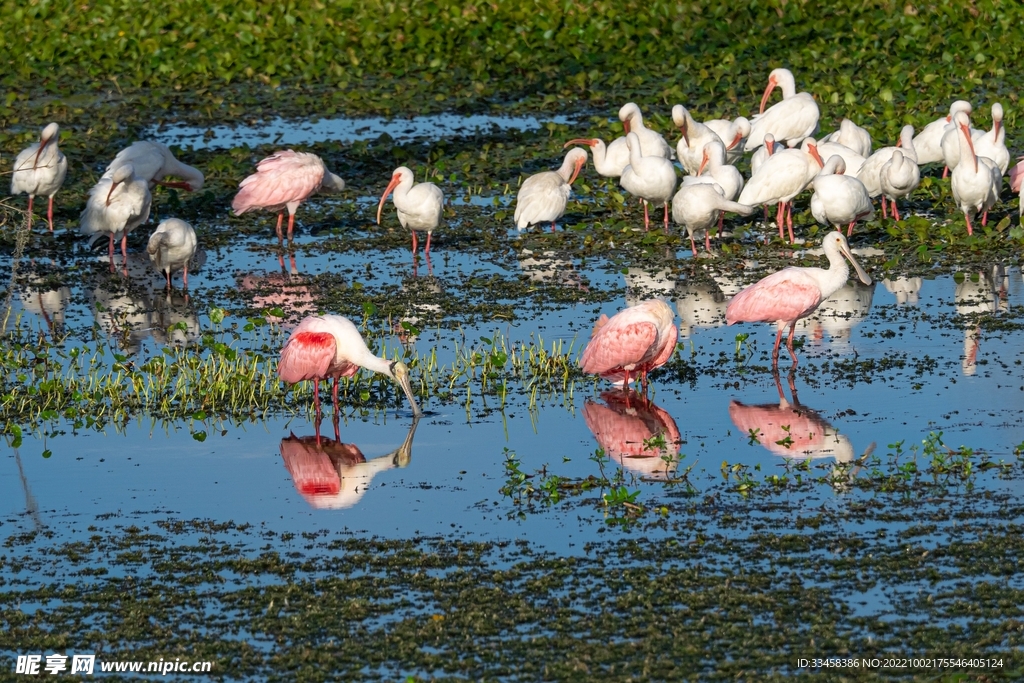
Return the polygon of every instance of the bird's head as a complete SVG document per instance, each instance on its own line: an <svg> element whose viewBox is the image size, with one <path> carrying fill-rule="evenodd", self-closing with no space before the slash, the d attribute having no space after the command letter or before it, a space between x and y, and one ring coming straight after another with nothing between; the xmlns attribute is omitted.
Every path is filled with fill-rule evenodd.
<svg viewBox="0 0 1024 683"><path fill-rule="evenodd" d="M634 118L640 115L640 111L639 106L631 102L623 105L618 114L618 117L623 124L625 134L628 134L631 130L631 123Z"/></svg>
<svg viewBox="0 0 1024 683"><path fill-rule="evenodd" d="M680 130L683 138L689 145L688 138L688 125L689 117L688 112L683 105L677 104L672 108L672 116L673 122Z"/></svg>
<svg viewBox="0 0 1024 683"><path fill-rule="evenodd" d="M53 122L44 127L41 133L40 141L35 159L33 165L33 169L37 168L40 157L42 152L47 145L59 139L59 125Z"/></svg>
<svg viewBox="0 0 1024 683"><path fill-rule="evenodd" d="M760 105L759 114L763 114L767 103L772 92L778 85L779 80L777 70L774 70L770 73L767 85L762 97Z"/></svg>
<svg viewBox="0 0 1024 683"><path fill-rule="evenodd" d="M391 376L402 388L409 402L413 412L414 417L420 417L422 413L415 400L412 389L409 371L408 367L402 362L396 360L390 364L389 369Z"/></svg>
<svg viewBox="0 0 1024 683"><path fill-rule="evenodd" d="M378 206L377 217L377 224L379 225L383 205L390 194L399 184L407 180L411 184L415 176L409 168L403 166L394 170L392 177L386 189L382 195Z"/></svg>
<svg viewBox="0 0 1024 683"><path fill-rule="evenodd" d="M585 139L583 138L568 140L563 146L564 149L572 145L584 145L593 149L599 145L603 144L601 140L596 138Z"/></svg>
<svg viewBox="0 0 1024 683"><path fill-rule="evenodd" d="M110 204L112 195L117 187L125 182L129 181L134 175L134 167L130 164L126 164L117 168L114 172L111 179L111 186L106 199L106 206Z"/></svg>

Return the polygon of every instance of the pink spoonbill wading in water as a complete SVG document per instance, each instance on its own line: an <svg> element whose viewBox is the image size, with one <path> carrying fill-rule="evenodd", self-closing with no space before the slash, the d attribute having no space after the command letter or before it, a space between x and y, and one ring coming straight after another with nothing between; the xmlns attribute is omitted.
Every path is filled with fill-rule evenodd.
<svg viewBox="0 0 1024 683"><path fill-rule="evenodd" d="M579 362L581 369L587 374L597 374L627 390L632 379L639 378L644 391L646 391L648 373L666 363L671 357L675 349L678 332L674 320L675 314L665 302L659 299L652 299L625 309L610 318L603 314L596 323L592 337Z"/></svg>
<svg viewBox="0 0 1024 683"><path fill-rule="evenodd" d="M740 322L758 322L775 323L778 329L773 352L773 367L777 368L781 338L786 326L790 327L787 346L795 366L798 362L792 344L797 321L812 314L820 304L844 285L849 277L849 269L843 257L853 265L859 279L865 284L871 284L871 279L854 258L845 237L837 230L826 235L823 241L823 249L829 261L829 269L813 267L787 267L742 290L730 302L726 310L726 322L730 325Z"/></svg>

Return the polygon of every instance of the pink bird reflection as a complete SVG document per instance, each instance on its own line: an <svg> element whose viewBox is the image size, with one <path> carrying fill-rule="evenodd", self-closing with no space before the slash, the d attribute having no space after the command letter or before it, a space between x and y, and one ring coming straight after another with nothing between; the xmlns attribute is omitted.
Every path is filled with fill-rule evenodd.
<svg viewBox="0 0 1024 683"><path fill-rule="evenodd" d="M670 478L678 463L675 457L679 452L680 434L675 422L669 414L639 393L631 389L627 391L608 391L601 394L602 404L588 399L583 408L583 415L587 425L606 454L624 467L645 476L661 478ZM667 462L662 456L671 456L671 462ZM659 435L665 439L663 445L659 443Z"/></svg>

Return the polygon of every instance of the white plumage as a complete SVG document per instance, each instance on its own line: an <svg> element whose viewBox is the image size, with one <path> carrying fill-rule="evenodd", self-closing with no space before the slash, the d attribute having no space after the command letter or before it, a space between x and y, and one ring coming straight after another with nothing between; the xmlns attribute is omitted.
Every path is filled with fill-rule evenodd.
<svg viewBox="0 0 1024 683"><path fill-rule="evenodd" d="M869 132L845 117L841 122L839 130L835 131L829 135L822 138L821 142L832 142L841 144L865 158L871 155L872 145L872 140ZM851 167L847 164L848 172ZM823 157L827 158L824 152Z"/></svg>
<svg viewBox="0 0 1024 683"><path fill-rule="evenodd" d="M169 218L160 223L155 232L151 235L147 247L147 253L157 271L166 275L167 287L171 288L171 278L173 271L183 270L183 285L187 289L188 265L195 253L197 244L196 234L191 224L176 218Z"/></svg>
<svg viewBox="0 0 1024 683"><path fill-rule="evenodd" d="M982 224L985 225L988 210L998 202L1002 176L994 162L985 157L979 157L975 154L969 126L968 116L963 112L958 112L953 120L959 132L959 154L960 162L951 173L951 188L954 201L964 213L969 235L974 233L970 218L978 212L983 212Z"/></svg>
<svg viewBox="0 0 1024 683"><path fill-rule="evenodd" d="M587 152L579 148L573 148L566 155L560 168L556 171L541 172L526 179L521 186L517 195L514 217L517 228L523 229L535 224L549 222L554 231L556 221L564 215L571 192L571 185L588 158Z"/></svg>
<svg viewBox="0 0 1024 683"><path fill-rule="evenodd" d="M668 225L668 204L677 184L675 168L667 158L656 156L644 156L641 151L641 144L636 133L631 132L626 136L630 152L630 165L625 168L620 179L620 185L631 194L641 199L644 203L645 229L649 228L648 204L664 207L664 221L666 229Z"/></svg>
<svg viewBox="0 0 1024 683"><path fill-rule="evenodd" d="M912 159L908 158L901 149L896 149L889 160L882 167L880 174L880 184L883 198L882 205L884 218L886 210L885 199L890 199L893 218L900 221L896 200L908 196L917 188L920 182L920 172L918 164Z"/></svg>
<svg viewBox="0 0 1024 683"><path fill-rule="evenodd" d="M899 147L895 146L885 147L875 151L864 163L856 177L863 183L871 198L878 197L882 192L880 178L881 169L892 157L893 151L901 149L905 157L917 163L917 159L913 141L914 128L909 124L902 127Z"/></svg>
<svg viewBox="0 0 1024 683"><path fill-rule="evenodd" d="M723 194L722 189L718 184L684 184L676 193L672 200L672 219L686 229L690 238L692 252L696 256L695 236L703 232L705 237L705 248L710 251L709 229L716 223L720 225L723 212L730 212L748 216L754 211L753 207L728 200Z"/></svg>
<svg viewBox="0 0 1024 683"><path fill-rule="evenodd" d="M992 108L992 114L993 128L976 138L972 137L976 154L980 157L990 158L1000 170L1001 175L1005 175L1009 166L1010 158L1008 150L1005 144L1005 129L1002 125L1004 112L1001 103L993 103Z"/></svg>
<svg viewBox="0 0 1024 683"><path fill-rule="evenodd" d="M49 230L53 232L53 198L64 182L68 166L66 158L59 148L59 125L54 122L43 128L39 142L30 146L19 153L14 162L11 180L11 195L26 193L30 197L27 210L29 226L31 226L33 200L35 196L46 196L48 200L48 216Z"/></svg>
<svg viewBox="0 0 1024 683"><path fill-rule="evenodd" d="M204 185L204 175L197 169L177 160L165 144L153 141L137 141L118 153L103 174L103 178L110 178L118 168L127 165L132 165L135 175L153 185L157 184L189 191L199 191ZM162 180L169 176L182 179L170 182Z"/></svg>
<svg viewBox="0 0 1024 683"><path fill-rule="evenodd" d="M768 85L762 98L760 109L761 113L751 119L751 130L744 147L745 151L751 151L762 145L766 134L771 133L777 141L783 142L792 148L801 143L803 139L814 134L817 130L819 117L819 109L812 96L805 92L797 93L793 74L787 69L780 68L772 71L769 76ZM783 100L765 111L765 106L772 91L777 86L781 88L783 95Z"/></svg>
<svg viewBox="0 0 1024 683"><path fill-rule="evenodd" d="M428 234L424 252L429 255L432 232L439 226L443 212L444 196L440 188L433 183L425 182L414 184L414 173L408 168L403 166L394 170L392 178L379 203L376 222L380 224L381 210L388 195L393 191L393 199L400 224L412 232L413 254L417 252L417 242L416 231L424 231Z"/></svg>
<svg viewBox="0 0 1024 683"><path fill-rule="evenodd" d="M623 122L625 134L636 133L640 141L641 150L644 156L662 157L668 159L675 159L675 152L662 135L645 127L642 114L638 106L630 101L619 110L618 118Z"/></svg>
<svg viewBox="0 0 1024 683"><path fill-rule="evenodd" d="M701 164L705 146L712 142L718 142L725 149L725 144L720 136L709 127L695 120L684 106L676 104L671 111L674 124L678 127L682 135L676 147L676 156L686 172L692 175L698 175L698 169Z"/></svg>
<svg viewBox="0 0 1024 683"><path fill-rule="evenodd" d="M90 235L89 246L105 234L110 238L109 255L112 260L115 240L120 237L123 257L127 263L126 241L128 233L148 219L151 203L151 196L147 181L134 176L134 168L130 163L119 167L109 178L103 178L92 189L85 209L80 217L80 231L86 235Z"/></svg>
<svg viewBox="0 0 1024 683"><path fill-rule="evenodd" d="M855 177L844 175L845 163L840 155L833 155L812 181L814 191L810 204L812 214L818 222L838 228L842 225L848 225L847 236L851 235L854 224L859 220L873 220L874 214L872 202L862 182Z"/></svg>
<svg viewBox="0 0 1024 683"><path fill-rule="evenodd" d="M917 162L921 166L932 163L943 161L943 156L941 146L941 141L943 134L957 112L962 111L969 115L972 111L972 106L968 101L958 100L951 104L948 116L937 119L926 125L913 139L913 147Z"/></svg>

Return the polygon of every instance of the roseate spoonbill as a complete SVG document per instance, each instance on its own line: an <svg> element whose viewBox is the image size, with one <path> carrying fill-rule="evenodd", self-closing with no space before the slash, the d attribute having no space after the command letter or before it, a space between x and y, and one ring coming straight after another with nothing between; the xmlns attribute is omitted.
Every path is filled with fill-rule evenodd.
<svg viewBox="0 0 1024 683"><path fill-rule="evenodd" d="M429 252L432 233L439 225L443 212L444 194L435 183L425 182L414 184L414 173L408 168L403 166L394 170L391 180L380 199L377 212L377 222L379 226L382 208L389 194L394 191L393 198L400 224L411 231L413 257L418 251L416 231L426 231L425 255L429 260Z"/></svg>
<svg viewBox="0 0 1024 683"><path fill-rule="evenodd" d="M396 467L404 469L411 461L411 448L418 421L416 417L401 447L384 455L368 459L357 445L341 443L337 422L335 422L335 440L321 440L319 435L298 437L293 434L281 440L280 445L281 456L297 490L311 507L318 509L343 509L353 507L369 489L371 480L379 473Z"/></svg>
<svg viewBox="0 0 1024 683"><path fill-rule="evenodd" d="M320 417L319 381L333 377L333 402L335 414L339 414L338 401L338 378L355 376L361 367L384 375L396 381L405 393L415 417L422 414L413 396L408 369L404 363L374 356L363 340L354 324L348 319L339 315L313 316L306 318L294 329L282 350L277 372L282 381L291 384L310 379L314 381L314 398L317 422Z"/></svg>
<svg viewBox="0 0 1024 683"><path fill-rule="evenodd" d="M283 242L282 225L285 209L288 213L287 240L292 241L295 212L300 204L324 186L337 191L344 189L344 181L326 169L322 160L314 154L298 152L288 149L276 153L260 161L257 165L257 172L247 177L240 183L239 190L232 202L232 207L236 215L241 215L249 211L260 209L279 213L276 228L279 243Z"/></svg>
<svg viewBox="0 0 1024 683"><path fill-rule="evenodd" d="M913 139L913 146L916 157L916 162L921 166L932 163L936 163L943 160L941 145L941 140L946 129L957 112L962 111L969 115L972 111L972 106L968 101L958 100L953 102L950 106L948 115L935 120L925 126Z"/></svg>
<svg viewBox="0 0 1024 683"><path fill-rule="evenodd" d="M787 267L742 290L729 303L726 313L727 324L731 325L738 322L760 322L777 323L777 334L773 351L773 368L778 366L780 341L784 330L787 325L791 328L787 341L787 347L796 366L797 358L792 346L793 337L797 321L813 313L820 304L845 284L849 276L849 268L843 259L849 259L862 283L871 284L871 279L854 258L845 237L839 231L832 231L823 238L823 249L829 261L829 269L810 267Z"/></svg>
<svg viewBox="0 0 1024 683"><path fill-rule="evenodd" d="M1020 195L1022 186L1022 181L1024 181L1024 156L1018 158L1018 162L1013 168L1009 169L1009 174L1011 187L1011 191ZM1019 215L1024 217L1024 200L1019 202Z"/></svg>
<svg viewBox="0 0 1024 683"><path fill-rule="evenodd" d="M682 136L676 146L676 155L686 172L693 175L697 175L701 164L705 145L715 141L722 144L724 150L725 144L720 136L709 127L693 119L688 110L682 105L676 104L672 110L672 119L681 132Z"/></svg>
<svg viewBox="0 0 1024 683"><path fill-rule="evenodd" d="M1001 103L993 103L992 108L992 114L993 128L976 139L972 137L976 154L980 157L986 157L992 160L1000 170L1001 175L1005 175L1009 166L1010 156L1005 144L1005 129L1002 125L1004 112Z"/></svg>
<svg viewBox="0 0 1024 683"><path fill-rule="evenodd" d="M620 179L620 185L631 194L641 199L644 206L645 230L649 229L649 221L648 204L662 205L664 209L664 223L666 232L668 228L669 202L676 187L677 179L674 166L667 158L656 156L642 156L640 139L632 132L626 137L630 152L630 165L625 168Z"/></svg>
<svg viewBox="0 0 1024 683"><path fill-rule="evenodd" d="M835 131L829 135L824 137L819 144L826 142L839 143L865 158L871 155L872 145L872 140L869 132L845 117L841 122L839 130Z"/></svg>
<svg viewBox="0 0 1024 683"><path fill-rule="evenodd" d="M42 129L39 142L21 151L16 158L13 166L11 182L11 195L26 193L29 197L27 211L29 228L31 226L33 202L35 196L46 196L48 200L47 218L50 232L53 232L53 198L64 182L68 166L66 158L59 148L59 126L54 121Z"/></svg>
<svg viewBox="0 0 1024 683"><path fill-rule="evenodd" d="M785 142L790 147L796 147L805 138L814 134L818 128L819 112L818 105L810 94L805 92L797 93L793 74L788 69L780 68L772 71L760 105L760 113L751 119L751 129L744 147L745 151L752 151L762 145L766 134L772 133L777 141ZM783 100L765 111L765 106L773 90L777 86L782 90Z"/></svg>
<svg viewBox="0 0 1024 683"><path fill-rule="evenodd" d="M689 236L693 255L698 255L693 235L704 233L706 250L710 253L710 228L717 223L720 231L723 212L731 212L748 217L756 208L726 199L722 192L722 188L717 184L684 184L672 198L672 216L674 221L685 228Z"/></svg>
<svg viewBox="0 0 1024 683"><path fill-rule="evenodd" d="M153 141L137 141L118 153L108 166L102 177L111 177L117 168L129 164L133 166L136 176L150 183L150 187L158 184L171 188L183 189L187 191L199 191L204 185L204 174L197 169L177 160L165 144ZM163 181L166 176L179 177L181 181Z"/></svg>
<svg viewBox="0 0 1024 683"><path fill-rule="evenodd" d="M745 117L740 116L731 121L726 119L715 119L704 121L704 125L716 133L725 145L727 163L734 165L744 155L742 143L750 133L751 128L750 121Z"/></svg>
<svg viewBox="0 0 1024 683"><path fill-rule="evenodd" d="M675 313L662 299L652 299L621 311L610 318L603 314L596 322L592 336L579 362L581 369L587 374L597 374L625 389L629 387L631 380L639 377L642 387L646 391L648 373L666 363L674 353L678 332L674 323Z"/></svg>
<svg viewBox="0 0 1024 683"><path fill-rule="evenodd" d="M171 282L172 272L181 269L183 273L183 285L186 290L188 286L187 279L189 263L196 252L197 240L195 231L191 225L185 221L175 218L170 218L161 222L150 238L147 247L147 253L157 271L166 275L167 289L171 289Z"/></svg>
<svg viewBox="0 0 1024 683"><path fill-rule="evenodd" d="M579 148L573 148L566 155L560 168L556 171L547 171L535 174L524 181L517 194L514 219L518 229L524 229L534 224L550 222L552 231L555 231L555 222L564 215L571 192L571 186L587 159L587 151Z"/></svg>
<svg viewBox="0 0 1024 683"><path fill-rule="evenodd" d="M563 145L563 149L571 145L580 144L590 147L593 158L595 170L603 177L619 178L623 170L629 163L629 152L625 138L621 137L616 139L610 144L606 146L602 140L596 138L586 139L574 139L567 142Z"/></svg>
<svg viewBox="0 0 1024 683"><path fill-rule="evenodd" d="M636 134L640 140L641 150L644 156L653 156L674 159L676 154L661 134L645 127L642 114L637 104L631 102L626 104L620 109L618 117L623 124L625 137L631 132Z"/></svg>
<svg viewBox="0 0 1024 683"><path fill-rule="evenodd" d="M132 164L120 166L109 178L102 178L92 189L85 208L80 219L80 231L84 234L92 236L88 242L90 246L104 234L109 236L109 256L112 263L115 239L120 238L124 265L127 264L126 238L130 232L148 219L152 199L147 181L136 176Z"/></svg>
<svg viewBox="0 0 1024 683"><path fill-rule="evenodd" d="M882 166L879 177L882 194L883 217L887 216L885 199L890 199L892 216L896 221L900 220L896 200L910 195L918 186L920 182L920 173L919 166L913 160L906 157L901 149L895 149L889 161Z"/></svg>
<svg viewBox="0 0 1024 683"><path fill-rule="evenodd" d="M744 187L744 180L742 175L736 167L726 163L726 152L723 144L719 141L713 141L705 145L697 171L696 175L684 176L682 184L689 184L714 183L720 186L726 199L731 201L736 199Z"/></svg>
<svg viewBox="0 0 1024 683"><path fill-rule="evenodd" d="M810 205L812 214L817 221L825 225L830 225L839 230L841 225L847 225L847 237L851 235L855 223L861 220L872 220L874 216L873 204L862 182L855 177L844 175L845 163L840 155L833 155L812 182L814 193L811 198Z"/></svg>
<svg viewBox="0 0 1024 683"><path fill-rule="evenodd" d="M680 432L673 418L664 410L642 395L632 390L603 392L600 397L604 404L588 399L584 404L583 413L586 424L605 453L623 467L646 476L667 478L674 470L679 462L674 456L678 453L681 440ZM655 439L663 436L663 442Z"/></svg>
<svg viewBox="0 0 1024 683"><path fill-rule="evenodd" d="M912 143L914 128L908 124L901 129L901 134L898 146L891 146L882 148L874 152L862 165L857 177L864 185L870 197L874 198L880 196L882 192L880 177L881 169L892 157L893 152L898 149L902 149L904 157L917 163L916 152Z"/></svg>
<svg viewBox="0 0 1024 683"><path fill-rule="evenodd" d="M755 175L763 163L776 152L786 150L786 146L776 141L773 135L769 133L764 136L764 144L753 152L750 163L751 169L751 176Z"/></svg>
<svg viewBox="0 0 1024 683"><path fill-rule="evenodd" d="M960 111L953 118L959 132L959 162L951 172L951 188L954 201L964 214L969 235L974 234L970 216L982 211L982 226L987 224L987 211L998 202L1002 177L995 162L985 157L978 157L975 152L969 126L969 120L966 113Z"/></svg>
<svg viewBox="0 0 1024 683"><path fill-rule="evenodd" d="M760 166L757 172L747 183L737 200L741 204L750 206L778 204L777 219L780 235L780 239L784 239L783 226L788 223L790 242L794 241L791 214L791 201L807 187L824 165L817 151L816 143L810 138L806 138L800 149L787 149L773 154Z"/></svg>
<svg viewBox="0 0 1024 683"><path fill-rule="evenodd" d="M852 149L840 143L819 141L817 144L817 150L822 159L827 160L831 157L838 155L843 159L845 167L845 174L854 177L856 177L866 160L865 157Z"/></svg>

